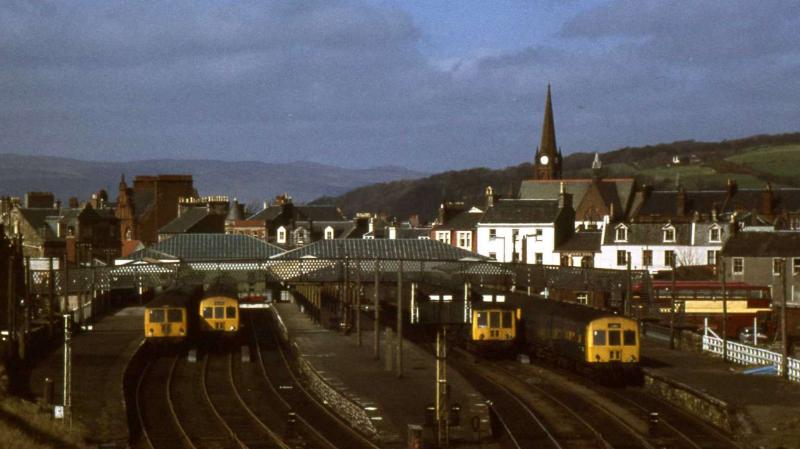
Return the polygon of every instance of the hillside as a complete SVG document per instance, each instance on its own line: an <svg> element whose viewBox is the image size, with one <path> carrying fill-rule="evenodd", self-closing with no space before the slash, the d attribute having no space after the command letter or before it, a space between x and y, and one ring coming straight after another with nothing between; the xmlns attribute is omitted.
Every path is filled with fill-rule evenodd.
<svg viewBox="0 0 800 449"><path fill-rule="evenodd" d="M193 175L196 189L203 195L227 195L238 198L244 202L259 204L263 201L283 192L289 192L297 201L306 201L324 195L339 195L357 187L381 181L417 178L424 175L401 167L382 167L367 169L349 169L307 162L283 163L268 163L252 161L178 160L150 160L123 162L85 161L65 158L11 154L0 154L0 195L20 196L29 191L51 191L64 200L72 195L84 199L101 188L107 189L112 200L116 198L119 179L123 173L130 183L135 175L172 173Z"/></svg>
<svg viewBox="0 0 800 449"><path fill-rule="evenodd" d="M641 183L651 184L657 188L673 188L677 179L687 189L723 188L727 179L734 179L743 187L762 187L767 181L777 185L800 186L800 133L777 135L760 135L741 139L712 142L683 141L642 147L628 147L601 154L604 176L633 176ZM376 211L399 217L417 214L424 219L432 219L442 201L463 201L469 204L482 204L484 188L490 184L501 197L513 197L517 194L520 181L530 177L533 171L530 162L498 170L483 168L446 172L419 179L388 182L361 187L340 196L326 196L315 200L312 204L336 204L349 213L360 211ZM564 178L588 178L594 153L574 153L564 158ZM672 164L673 156L679 156L682 162L677 165Z"/></svg>

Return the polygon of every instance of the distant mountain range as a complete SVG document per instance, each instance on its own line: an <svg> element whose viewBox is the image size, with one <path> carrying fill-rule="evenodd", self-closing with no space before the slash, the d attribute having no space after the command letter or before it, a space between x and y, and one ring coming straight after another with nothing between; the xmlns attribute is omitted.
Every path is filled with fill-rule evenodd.
<svg viewBox="0 0 800 449"><path fill-rule="evenodd" d="M366 169L350 169L308 162L280 163L268 163L252 161L178 160L171 159L118 162L85 161L65 158L44 156L31 156L0 153L0 195L22 196L26 191L52 191L65 202L70 195L86 200L93 193L103 188L107 190L112 201L116 199L119 179L124 173L130 186L135 175L176 174L193 174L195 186L201 195L226 195L237 198L244 203L259 203L287 191L296 201L303 202L317 197L339 195L363 185L402 179L412 179L427 175L400 167L389 166Z"/></svg>
<svg viewBox="0 0 800 449"><path fill-rule="evenodd" d="M776 135L760 135L740 139L711 142L682 141L641 147L628 147L601 154L603 177L634 177L642 184L648 184L658 188L674 188L678 183L686 189L724 189L728 179L735 180L740 187L762 188L768 181L776 186L800 186L800 133ZM328 196L317 199L311 204L336 204L348 213L360 211L376 211L400 218L406 218L415 213L425 220L434 218L438 207L443 201L463 201L468 204L479 205L484 204L484 188L493 186L495 193L507 198L516 196L521 180L533 177L533 167L529 162L497 170L483 168L445 172L418 179L387 182L361 187L339 196ZM563 157L563 178L590 178L594 153L579 152Z"/></svg>

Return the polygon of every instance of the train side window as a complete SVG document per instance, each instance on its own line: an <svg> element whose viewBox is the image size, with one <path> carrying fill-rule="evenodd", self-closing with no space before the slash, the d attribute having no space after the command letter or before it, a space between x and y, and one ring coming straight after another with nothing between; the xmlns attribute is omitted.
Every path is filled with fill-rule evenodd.
<svg viewBox="0 0 800 449"><path fill-rule="evenodd" d="M217 319L224 319L224 307L214 307L214 318Z"/></svg>
<svg viewBox="0 0 800 449"><path fill-rule="evenodd" d="M593 345L596 346L604 346L606 343L606 331L602 330L597 330L593 331Z"/></svg>
<svg viewBox="0 0 800 449"><path fill-rule="evenodd" d="M481 312L477 312L477 324L478 328L486 328L488 324L488 313L484 311L479 311Z"/></svg>
<svg viewBox="0 0 800 449"><path fill-rule="evenodd" d="M204 307L202 312L203 318L209 319L207 318L213 318L213 308L211 307Z"/></svg>
<svg viewBox="0 0 800 449"><path fill-rule="evenodd" d="M228 319L232 319L236 318L236 308L231 306L230 306L226 308L226 316Z"/></svg>
<svg viewBox="0 0 800 449"><path fill-rule="evenodd" d="M149 312L149 321L152 323L163 323L165 320L165 310L163 309L151 309Z"/></svg>
<svg viewBox="0 0 800 449"><path fill-rule="evenodd" d="M167 312L167 321L171 323L177 323L182 322L183 318L183 314L181 309L169 309Z"/></svg>
<svg viewBox="0 0 800 449"><path fill-rule="evenodd" d="M623 335L624 343L625 346L632 346L636 345L636 332L632 330L625 330Z"/></svg>
<svg viewBox="0 0 800 449"><path fill-rule="evenodd" d="M609 340L609 345L613 346L617 346L621 345L621 338L620 331L618 330L610 330L608 334Z"/></svg>
<svg viewBox="0 0 800 449"><path fill-rule="evenodd" d="M512 312L508 311L504 311L502 315L502 327L508 329L512 328L513 321Z"/></svg>
<svg viewBox="0 0 800 449"><path fill-rule="evenodd" d="M500 322L501 318L500 316L500 312L494 311L490 312L489 318L490 317L489 327L493 329L500 328Z"/></svg>

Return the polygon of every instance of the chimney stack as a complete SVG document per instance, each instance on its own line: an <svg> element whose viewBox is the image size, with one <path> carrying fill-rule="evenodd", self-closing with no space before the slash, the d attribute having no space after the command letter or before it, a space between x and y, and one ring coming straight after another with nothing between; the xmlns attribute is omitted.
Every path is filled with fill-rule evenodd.
<svg viewBox="0 0 800 449"><path fill-rule="evenodd" d="M727 189L726 187L728 198L731 198L737 191L737 184L735 180L729 178L727 181Z"/></svg>
<svg viewBox="0 0 800 449"><path fill-rule="evenodd" d="M678 189L676 196L676 215L679 217L684 217L687 211L686 204L686 196L684 188L681 185Z"/></svg>
<svg viewBox="0 0 800 449"><path fill-rule="evenodd" d="M762 193L761 214L766 215L772 215L773 211L774 199L773 191L770 183L767 183L765 189Z"/></svg>
<svg viewBox="0 0 800 449"><path fill-rule="evenodd" d="M487 186L485 190L485 205L487 209L493 207L495 198L494 195L493 189L491 186Z"/></svg>
<svg viewBox="0 0 800 449"><path fill-rule="evenodd" d="M568 208L572 208L572 195L566 192L564 182L560 182L559 205L559 209Z"/></svg>

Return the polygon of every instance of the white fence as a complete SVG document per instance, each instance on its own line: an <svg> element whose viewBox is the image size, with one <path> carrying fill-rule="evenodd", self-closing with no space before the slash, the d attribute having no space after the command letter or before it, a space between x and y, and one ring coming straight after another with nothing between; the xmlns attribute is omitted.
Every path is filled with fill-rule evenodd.
<svg viewBox="0 0 800 449"><path fill-rule="evenodd" d="M781 373L781 365L782 355L775 352L741 343L731 341L727 341L727 356L729 361L745 365L774 365L779 376ZM707 329L703 337L703 351L723 356L723 339L720 338L709 329ZM792 358L788 358L788 378L793 381L800 382L800 360Z"/></svg>

